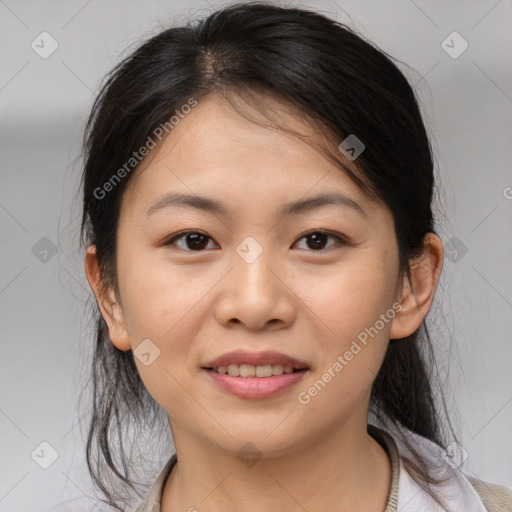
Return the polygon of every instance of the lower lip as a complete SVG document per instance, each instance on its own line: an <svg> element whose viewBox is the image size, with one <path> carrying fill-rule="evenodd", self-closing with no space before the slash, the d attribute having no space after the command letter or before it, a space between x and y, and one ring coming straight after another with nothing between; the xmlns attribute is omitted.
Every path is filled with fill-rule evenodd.
<svg viewBox="0 0 512 512"><path fill-rule="evenodd" d="M207 369L203 369L220 388L240 398L261 399L268 398L279 394L298 383L308 371L307 369L298 371L290 374L283 374L278 376L264 377L234 377L227 374L221 374L213 370Z"/></svg>

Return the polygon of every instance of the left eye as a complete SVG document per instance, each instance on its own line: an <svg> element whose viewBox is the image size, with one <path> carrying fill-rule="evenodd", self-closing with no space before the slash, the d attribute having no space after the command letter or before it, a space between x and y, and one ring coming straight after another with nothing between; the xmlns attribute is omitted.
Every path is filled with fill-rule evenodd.
<svg viewBox="0 0 512 512"><path fill-rule="evenodd" d="M183 232L171 238L164 243L165 246L177 245L180 249L192 251L201 251L208 248L208 240L212 240L209 236L197 231L186 231L188 232ZM324 245L329 238L335 240L342 245L347 245L347 242L339 236L328 232L320 231L315 231L304 234L299 240L306 239L308 240L307 245L316 252L325 249ZM174 242L185 240L181 247Z"/></svg>
<svg viewBox="0 0 512 512"><path fill-rule="evenodd" d="M327 239L331 238L336 240L342 245L346 245L347 243L344 239L337 235L328 232L320 231L314 231L304 234L299 240L305 239L309 239L310 243L306 242L308 245L312 245L312 248L317 252L324 249L323 245L325 245Z"/></svg>

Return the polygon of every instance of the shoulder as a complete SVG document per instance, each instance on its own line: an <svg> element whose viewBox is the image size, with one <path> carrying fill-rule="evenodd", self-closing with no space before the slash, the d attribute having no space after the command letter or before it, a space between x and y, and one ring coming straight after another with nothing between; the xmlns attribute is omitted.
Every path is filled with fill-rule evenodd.
<svg viewBox="0 0 512 512"><path fill-rule="evenodd" d="M475 478L471 476L467 476L469 481L479 496L488 512L512 512L512 490L504 486L483 481Z"/></svg>

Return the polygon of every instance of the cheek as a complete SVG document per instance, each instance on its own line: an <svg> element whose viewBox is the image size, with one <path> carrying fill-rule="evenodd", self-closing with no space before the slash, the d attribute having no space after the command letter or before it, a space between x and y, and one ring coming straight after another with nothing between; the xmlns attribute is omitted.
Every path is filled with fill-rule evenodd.
<svg viewBox="0 0 512 512"><path fill-rule="evenodd" d="M322 342L322 354L317 349L318 362L311 377L306 384L298 390L297 399L300 404L305 406L310 418L318 416L315 412L324 417L327 424L338 421L342 417L360 407L365 407L370 394L372 384L378 374L388 345L390 324L383 322L379 317L383 310L366 302L352 302L351 307L339 308L332 307L325 315L331 314L331 318L326 318L325 322L330 322L330 329L320 333L320 340L334 339L333 331L336 338L332 343Z"/></svg>
<svg viewBox="0 0 512 512"><path fill-rule="evenodd" d="M342 409L354 406L369 391L382 363L388 343L391 324L394 314L392 305L395 277L383 258L361 257L351 265L343 264L335 271L330 271L328 278L316 280L313 288L307 286L313 282L304 278L299 284L306 297L305 301L314 314L318 343L317 349L319 366L316 370L314 389L303 389L311 399L312 409L328 407L334 400Z"/></svg>
<svg viewBox="0 0 512 512"><path fill-rule="evenodd" d="M142 379L151 394L160 402L160 398L180 396L183 392L177 382L187 382L186 375L197 371L197 357L193 340L200 338L200 331L210 312L209 307L208 294L222 276L218 272L208 273L186 265L173 265L164 257L133 252L124 254L124 260L120 261L118 266L119 282L130 341L136 357L138 344L148 339L157 347L158 358L148 367L135 357L135 361Z"/></svg>
<svg viewBox="0 0 512 512"><path fill-rule="evenodd" d="M320 324L328 335L326 339L337 343L337 348L341 349L364 330L374 325L379 319L381 314L385 313L392 305L395 277L382 260L378 258L366 258L360 257L349 263L345 262L323 274L297 276L295 292L314 313L321 320ZM390 322L382 326L379 322L380 329L384 331L385 336L389 332Z"/></svg>
<svg viewBox="0 0 512 512"><path fill-rule="evenodd" d="M126 265L124 287L121 291L125 308L125 316L136 365L143 383L152 397L167 411L186 410L188 394L183 389L189 385L191 371L196 371L192 340L196 339L201 328L201 316L206 316L205 303L200 300L209 291L195 282L201 279L186 276L187 272L174 269L171 273L166 265L150 264L143 265L134 261L132 265ZM151 340L150 346L158 355L150 365L145 365L142 359L137 358L137 347L144 340Z"/></svg>
<svg viewBox="0 0 512 512"><path fill-rule="evenodd" d="M118 263L118 271L120 288L128 326L133 345L138 343L141 336L161 339L180 327L181 323L185 320L188 314L195 314L191 310L192 305L198 302L198 297L205 294L207 290L202 290L207 286L207 282L198 278L198 272L192 273L190 267L173 265L161 254L152 254L145 251L138 251L134 248L123 254Z"/></svg>

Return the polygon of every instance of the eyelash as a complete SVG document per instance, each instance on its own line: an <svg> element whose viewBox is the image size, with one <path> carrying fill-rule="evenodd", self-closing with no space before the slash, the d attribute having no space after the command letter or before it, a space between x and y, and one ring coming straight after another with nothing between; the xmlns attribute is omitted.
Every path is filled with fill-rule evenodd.
<svg viewBox="0 0 512 512"><path fill-rule="evenodd" d="M313 230L303 234L298 240L305 238L314 234L321 234L326 235L331 238L335 238L341 246L345 246L349 244L346 239L332 232L323 230L317 230ZM195 230L186 230L188 231L183 231L173 236L162 244L166 247L173 245L176 240L183 238L188 235L193 234L197 234L202 235L211 241L213 239L201 231ZM206 251L205 249L196 251L188 249L183 249L178 247L177 249L182 250L186 252L197 253ZM326 249L312 250L307 250L310 252L324 252L328 251L334 247L335 245Z"/></svg>

